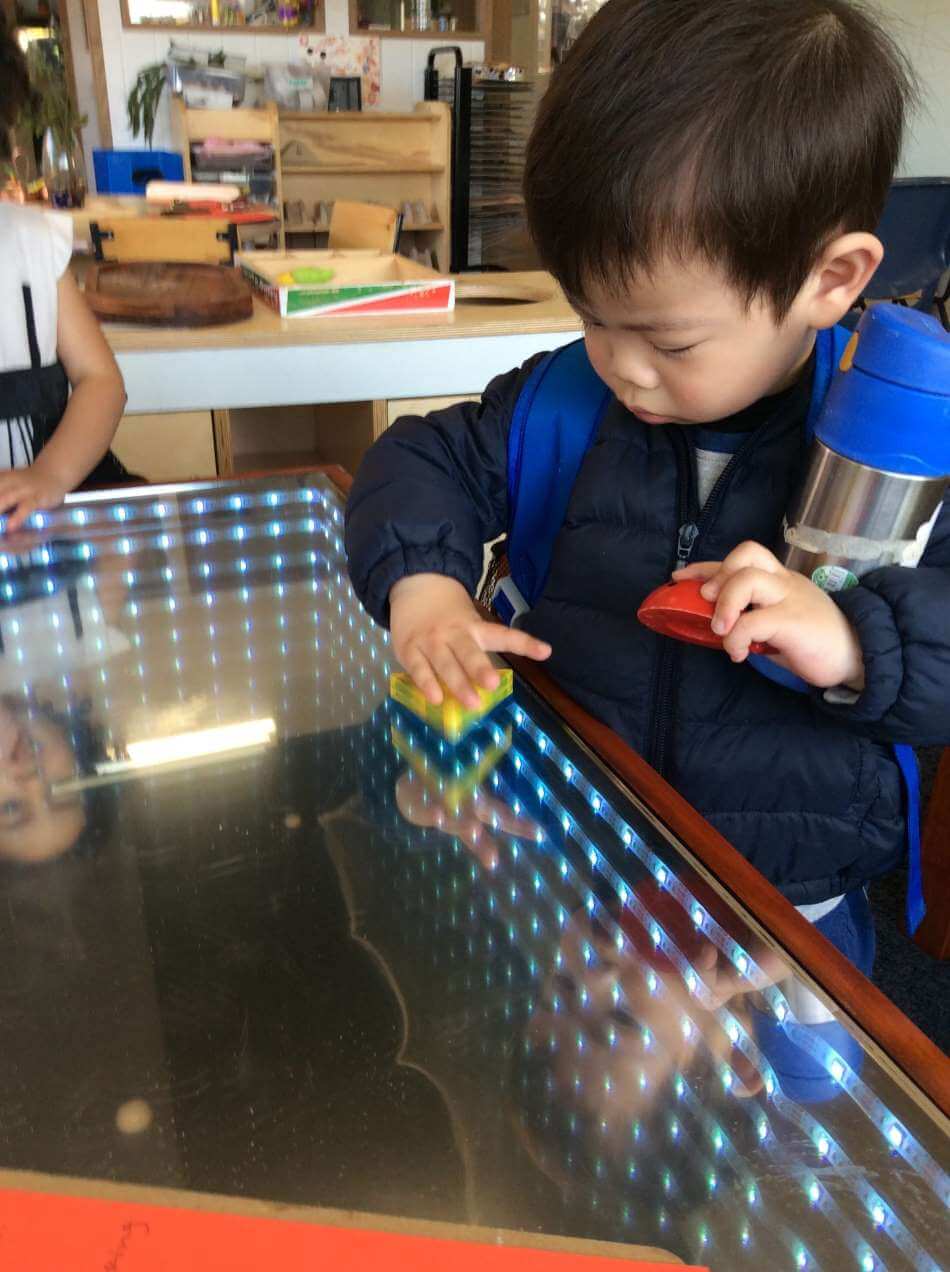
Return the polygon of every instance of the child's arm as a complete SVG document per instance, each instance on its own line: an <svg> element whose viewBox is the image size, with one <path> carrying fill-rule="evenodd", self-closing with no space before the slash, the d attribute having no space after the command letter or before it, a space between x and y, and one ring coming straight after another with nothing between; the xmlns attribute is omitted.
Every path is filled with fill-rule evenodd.
<svg viewBox="0 0 950 1272"><path fill-rule="evenodd" d="M373 618L391 628L396 656L433 704L441 701L439 677L466 706L478 706L472 685L494 688L497 680L485 651L510 651L536 658L548 657L548 647L521 632L484 621L471 601L483 569L483 544L505 533L507 521L507 436L514 405L533 366L495 378L479 402L466 403L423 417L406 417L396 422L367 453L354 482L346 512L346 547L353 586Z"/></svg>
<svg viewBox="0 0 950 1272"><path fill-rule="evenodd" d="M57 350L72 388L67 408L51 439L28 468L10 470L0 475L0 512L8 512L7 531L16 530L34 510L59 506L67 493L79 485L107 451L121 417L126 398L123 382L114 358L95 320L68 269L58 281Z"/></svg>
<svg viewBox="0 0 950 1272"><path fill-rule="evenodd" d="M854 725L884 741L929 745L950 744L950 498L945 502L920 565L916 569L894 566L871 571L857 586L829 597L803 576L788 571L760 544L743 544L721 563L696 563L676 577L704 575L725 634L724 647L739 662L746 657L750 640L766 640L783 653L778 661L819 689L845 685L858 691L854 702L833 702L823 695L817 697L818 706L844 724Z"/></svg>

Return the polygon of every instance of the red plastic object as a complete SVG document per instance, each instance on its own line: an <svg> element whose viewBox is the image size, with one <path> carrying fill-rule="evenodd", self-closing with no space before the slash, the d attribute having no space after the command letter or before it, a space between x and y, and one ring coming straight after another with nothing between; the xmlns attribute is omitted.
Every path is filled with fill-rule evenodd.
<svg viewBox="0 0 950 1272"><path fill-rule="evenodd" d="M651 630L686 642L714 648L722 648L722 637L712 631L711 624L715 605L702 596L700 590L706 580L686 579L665 584L653 591L640 606L637 616L640 622ZM778 652L768 643L752 642L750 652L758 654L772 654Z"/></svg>

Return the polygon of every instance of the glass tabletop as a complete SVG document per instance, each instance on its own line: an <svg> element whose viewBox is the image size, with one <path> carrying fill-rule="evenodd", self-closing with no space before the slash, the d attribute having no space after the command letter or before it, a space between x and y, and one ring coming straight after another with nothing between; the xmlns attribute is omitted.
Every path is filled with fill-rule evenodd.
<svg viewBox="0 0 950 1272"><path fill-rule="evenodd" d="M942 1268L949 1245L946 1122L697 866L688 850L609 774L526 684L454 745L389 695L391 663L386 635L363 614L348 585L342 547L342 497L323 475L112 493L41 517L0 560L0 1167L659 1247L708 1268Z"/></svg>

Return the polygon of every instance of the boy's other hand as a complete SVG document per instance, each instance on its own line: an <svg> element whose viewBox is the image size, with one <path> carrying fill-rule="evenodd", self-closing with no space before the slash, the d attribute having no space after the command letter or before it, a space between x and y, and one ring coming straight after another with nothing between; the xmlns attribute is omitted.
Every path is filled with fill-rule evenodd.
<svg viewBox="0 0 950 1272"><path fill-rule="evenodd" d="M0 514L7 514L6 532L10 533L20 528L34 511L52 509L61 505L68 491L58 480L31 466L25 468L8 470L0 475Z"/></svg>
<svg viewBox="0 0 950 1272"><path fill-rule="evenodd" d="M778 652L771 659L816 687L827 688L843 685L860 692L864 686L863 653L855 631L834 601L807 577L786 569L770 551L756 542L745 542L732 551L723 562L694 563L674 573L674 579L705 578L702 595L716 604L711 628L723 638L723 648L736 663L747 659L752 642L767 642Z"/></svg>
<svg viewBox="0 0 950 1272"><path fill-rule="evenodd" d="M443 700L443 684L466 707L473 709L480 705L475 686L488 690L498 688L499 676L486 654L507 651L537 660L550 657L550 646L520 631L483 619L464 587L456 581L440 574L426 573L404 577L394 585L389 594L391 634L396 657L429 702L438 706Z"/></svg>

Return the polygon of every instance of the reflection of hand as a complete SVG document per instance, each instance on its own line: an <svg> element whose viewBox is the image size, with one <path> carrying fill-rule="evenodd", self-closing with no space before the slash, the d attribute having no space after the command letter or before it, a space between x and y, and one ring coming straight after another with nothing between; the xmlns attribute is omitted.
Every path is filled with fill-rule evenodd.
<svg viewBox="0 0 950 1272"><path fill-rule="evenodd" d="M683 950L707 991L703 1002L689 990L678 970L663 957L655 957L650 940L628 940L618 949L615 930L610 931L583 910L572 917L561 938L558 969L549 976L542 999L528 1026L534 1044L551 1048L554 1075L565 1094L582 1101L590 1114L621 1134L630 1117L665 1099L664 1088L676 1072L685 1072L703 1050L716 1065L727 1064L733 1073L732 1093L738 1097L755 1095L762 1087L762 1077L731 1040L714 1012L728 1002L731 1015L742 1023L747 1016L747 996L788 972L784 964L765 944L748 946L762 973L755 982L741 976L716 947L685 918L693 934L692 948ZM620 923L630 938L637 920L628 914Z"/></svg>
<svg viewBox="0 0 950 1272"><path fill-rule="evenodd" d="M530 819L516 815L504 804L479 790L460 808L450 809L435 800L422 783L411 771L406 771L396 780L395 793L397 806L402 816L414 826L435 828L462 841L485 869L494 870L500 861L499 849L493 831L524 839L535 838L538 828Z"/></svg>

